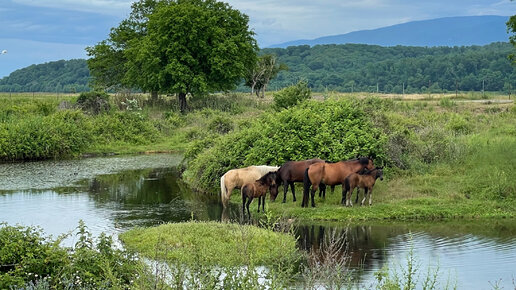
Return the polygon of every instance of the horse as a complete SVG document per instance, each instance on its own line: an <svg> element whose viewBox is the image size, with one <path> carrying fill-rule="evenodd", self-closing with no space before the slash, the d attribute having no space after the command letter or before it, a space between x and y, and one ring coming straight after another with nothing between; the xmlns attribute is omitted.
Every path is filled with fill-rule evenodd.
<svg viewBox="0 0 516 290"><path fill-rule="evenodd" d="M289 184L293 195L293 201L296 202L295 189L294 182L303 182L304 171L308 168L311 164L319 162L324 162L324 160L315 158L316 159L312 159L300 161L288 161L283 164L278 170L277 179L277 185L283 184L284 190L284 197L282 202L285 203ZM271 200L274 201L278 195L271 195ZM322 185L320 191L325 190Z"/></svg>
<svg viewBox="0 0 516 290"><path fill-rule="evenodd" d="M260 212L260 203L262 206L262 211L264 211L265 199L266 194L268 189L270 189L272 195L273 187L277 189L276 184L277 172L269 172L263 176L259 179L251 183L247 183L243 185L241 190L242 200L242 211L245 218L245 210L247 206L248 217L251 217L249 206L253 199L254 198L258 198L258 212Z"/></svg>
<svg viewBox="0 0 516 290"><path fill-rule="evenodd" d="M362 157L345 161L341 161L333 163L321 162L310 165L305 171L303 182L304 182L303 200L301 206L304 207L308 207L309 190L312 185L311 196L312 207L315 207L315 203L314 198L315 192L321 183L332 186L343 183L345 178L352 173L359 172L365 168L370 169L374 168L373 160L368 157Z"/></svg>
<svg viewBox="0 0 516 290"><path fill-rule="evenodd" d="M375 183L377 179L383 180L383 167L378 167L371 170L366 170L362 175L357 173L352 173L344 180L344 184L342 194L342 198L341 203L344 204L344 199L346 202L346 206L353 206L351 200L352 194L355 188L364 188L364 197L361 203L362 207L364 203L369 192L369 204L371 207L372 201L372 190ZM359 193L359 189L357 189L357 194L356 198L355 203L358 203Z"/></svg>
<svg viewBox="0 0 516 290"><path fill-rule="evenodd" d="M237 169L233 169L228 171L222 176L220 180L221 192L221 199L223 207L227 207L232 191L236 188L240 188L247 183L251 183L260 178L266 174L272 171L277 171L280 167L272 166L251 166L244 168Z"/></svg>

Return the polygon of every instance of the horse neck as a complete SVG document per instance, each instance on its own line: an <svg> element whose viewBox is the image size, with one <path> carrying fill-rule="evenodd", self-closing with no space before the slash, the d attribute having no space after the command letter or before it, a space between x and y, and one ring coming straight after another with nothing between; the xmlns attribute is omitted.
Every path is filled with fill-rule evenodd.
<svg viewBox="0 0 516 290"><path fill-rule="evenodd" d="M370 174L366 174L362 175L358 175L360 176L360 180L363 185L372 186L375 184L376 178L376 177Z"/></svg>

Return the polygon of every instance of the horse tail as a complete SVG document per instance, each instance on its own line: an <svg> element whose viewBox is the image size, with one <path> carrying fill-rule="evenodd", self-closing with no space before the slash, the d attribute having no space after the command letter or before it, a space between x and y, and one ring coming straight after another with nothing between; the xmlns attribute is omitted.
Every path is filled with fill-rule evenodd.
<svg viewBox="0 0 516 290"><path fill-rule="evenodd" d="M221 177L220 181L221 191L221 200L224 207L226 206L227 200L227 191L225 183L225 174Z"/></svg>
<svg viewBox="0 0 516 290"><path fill-rule="evenodd" d="M304 173L303 184L303 201L302 206L303 204L307 206L308 206L309 188L310 190L311 182L308 173L309 168L307 168Z"/></svg>

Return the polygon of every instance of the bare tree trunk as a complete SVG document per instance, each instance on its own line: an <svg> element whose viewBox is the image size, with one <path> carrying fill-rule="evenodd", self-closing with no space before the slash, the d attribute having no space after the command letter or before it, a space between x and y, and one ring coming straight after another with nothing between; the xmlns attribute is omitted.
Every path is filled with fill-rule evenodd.
<svg viewBox="0 0 516 290"><path fill-rule="evenodd" d="M179 93L178 96L179 103L180 107L180 111L181 113L185 113L187 109L187 106L186 93Z"/></svg>
<svg viewBox="0 0 516 290"><path fill-rule="evenodd" d="M158 98L158 92L156 91L152 91L151 94L151 103L153 104L157 104Z"/></svg>

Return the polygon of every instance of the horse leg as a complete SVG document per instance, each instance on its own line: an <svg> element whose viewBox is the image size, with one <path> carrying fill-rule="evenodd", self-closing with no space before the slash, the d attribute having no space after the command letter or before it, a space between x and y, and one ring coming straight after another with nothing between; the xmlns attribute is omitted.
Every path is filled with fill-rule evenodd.
<svg viewBox="0 0 516 290"><path fill-rule="evenodd" d="M369 206L373 205L372 204L372 188L370 188L369 193Z"/></svg>
<svg viewBox="0 0 516 290"><path fill-rule="evenodd" d="M265 195L263 195L262 198L262 212L265 212L264 205L265 207Z"/></svg>
<svg viewBox="0 0 516 290"><path fill-rule="evenodd" d="M319 193L319 197L325 198L326 185L324 183L320 183L319 188L320 186Z"/></svg>
<svg viewBox="0 0 516 290"><path fill-rule="evenodd" d="M262 200L261 196L259 196L258 199L258 208L257 212L259 213L260 211L261 200Z"/></svg>
<svg viewBox="0 0 516 290"><path fill-rule="evenodd" d="M293 202L296 202L295 191L295 187L294 182L291 182L290 185L293 196Z"/></svg>
<svg viewBox="0 0 516 290"><path fill-rule="evenodd" d="M342 196L341 203L342 205L346 204L347 207L347 190L343 185L342 190Z"/></svg>
<svg viewBox="0 0 516 290"><path fill-rule="evenodd" d="M226 203L229 204L230 197L232 193L235 188L235 186L230 186L227 188L226 197Z"/></svg>
<svg viewBox="0 0 516 290"><path fill-rule="evenodd" d="M311 195L311 199L312 207L315 207L315 200L314 202L315 193L317 190L319 186L320 185L314 184L312 186Z"/></svg>
<svg viewBox="0 0 516 290"><path fill-rule="evenodd" d="M361 206L363 206L368 194L368 189L366 186L364 189L364 197L361 202Z"/></svg>
<svg viewBox="0 0 516 290"><path fill-rule="evenodd" d="M358 204L359 195L360 189L361 188L357 188L357 195L356 196L355 203Z"/></svg>
<svg viewBox="0 0 516 290"><path fill-rule="evenodd" d="M333 195L334 194L335 186L336 185L332 185L331 188L331 194Z"/></svg>
<svg viewBox="0 0 516 290"><path fill-rule="evenodd" d="M244 219L245 217L245 209L246 201L246 197L243 193L242 195L242 212Z"/></svg>
<svg viewBox="0 0 516 290"><path fill-rule="evenodd" d="M288 181L286 180L283 181L284 192L284 196L283 203L286 203L286 199L288 188Z"/></svg>
<svg viewBox="0 0 516 290"><path fill-rule="evenodd" d="M252 197L248 197L248 202L247 200L246 206L248 214L248 217L251 218L250 210L249 209L250 203L251 203L253 198Z"/></svg>

